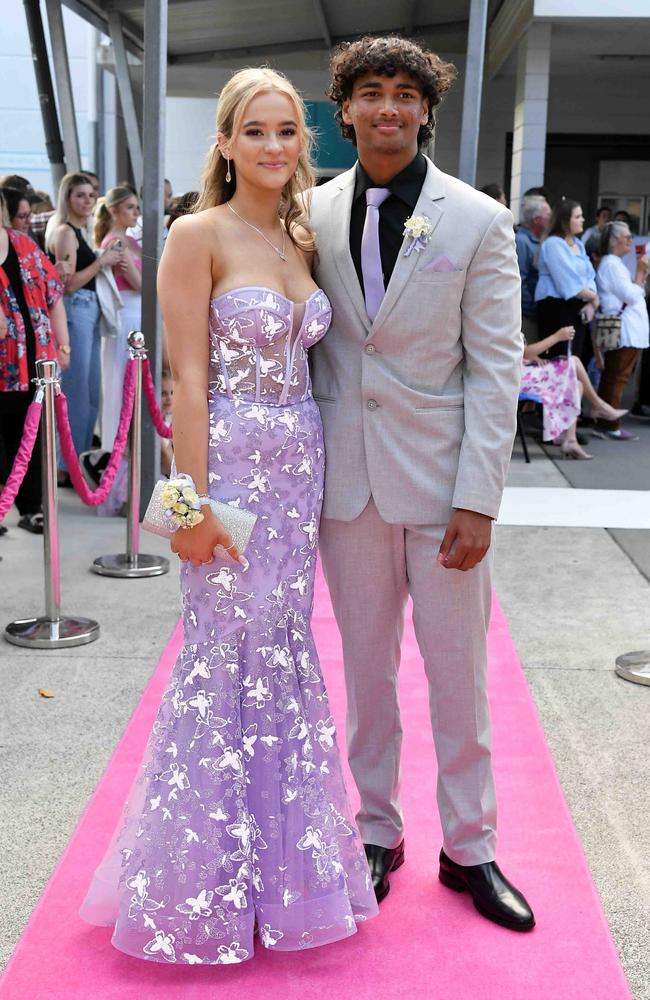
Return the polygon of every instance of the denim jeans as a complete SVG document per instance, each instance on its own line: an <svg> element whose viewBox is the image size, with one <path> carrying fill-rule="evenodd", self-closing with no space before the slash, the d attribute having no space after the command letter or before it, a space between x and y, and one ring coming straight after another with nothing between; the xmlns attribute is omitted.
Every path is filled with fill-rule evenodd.
<svg viewBox="0 0 650 1000"><path fill-rule="evenodd" d="M69 368L62 373L61 386L67 400L70 427L77 455L90 448L99 408L101 376L100 345L100 309L95 292L83 288L63 297L67 319L71 351ZM66 470L65 462L59 457L59 469Z"/></svg>

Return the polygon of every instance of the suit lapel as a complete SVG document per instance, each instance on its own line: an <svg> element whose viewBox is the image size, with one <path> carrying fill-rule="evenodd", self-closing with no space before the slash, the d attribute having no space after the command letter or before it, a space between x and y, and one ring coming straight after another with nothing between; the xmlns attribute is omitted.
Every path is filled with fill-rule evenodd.
<svg viewBox="0 0 650 1000"><path fill-rule="evenodd" d="M371 329L371 335L383 324L398 301L412 274L420 257L421 252L413 251L406 258L405 253L411 237L404 237L384 298ZM413 215L426 215L435 230L443 214L443 208L440 203L444 198L444 176L427 157L427 173Z"/></svg>
<svg viewBox="0 0 650 1000"><path fill-rule="evenodd" d="M369 330L370 324L366 309L365 302L349 247L350 219L356 172L354 167L340 176L338 190L333 196L330 203L331 241L331 251L344 287L365 328Z"/></svg>

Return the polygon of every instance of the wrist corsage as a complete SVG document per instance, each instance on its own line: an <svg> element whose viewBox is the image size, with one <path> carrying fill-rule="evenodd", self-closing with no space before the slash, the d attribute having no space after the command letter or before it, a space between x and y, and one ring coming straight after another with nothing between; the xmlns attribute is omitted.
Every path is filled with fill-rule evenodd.
<svg viewBox="0 0 650 1000"><path fill-rule="evenodd" d="M165 483L160 492L160 502L163 510L163 514L171 530L191 528L203 521L204 517L200 509L200 500L191 477L181 474Z"/></svg>

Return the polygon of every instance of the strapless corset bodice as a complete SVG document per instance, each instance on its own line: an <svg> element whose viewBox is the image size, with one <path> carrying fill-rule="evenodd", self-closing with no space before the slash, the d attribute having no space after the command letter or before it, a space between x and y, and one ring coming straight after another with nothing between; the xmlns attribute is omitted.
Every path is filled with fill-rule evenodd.
<svg viewBox="0 0 650 1000"><path fill-rule="evenodd" d="M307 350L325 336L331 321L331 306L324 292L318 288L304 303L296 303L279 293L263 287L240 287L211 299L209 319L210 345L210 391L248 400L276 405L292 404L303 400L311 394Z"/></svg>

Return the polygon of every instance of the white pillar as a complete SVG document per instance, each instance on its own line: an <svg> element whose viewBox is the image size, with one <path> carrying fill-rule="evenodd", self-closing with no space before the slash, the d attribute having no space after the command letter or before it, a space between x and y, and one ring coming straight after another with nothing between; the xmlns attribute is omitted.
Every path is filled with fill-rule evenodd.
<svg viewBox="0 0 650 1000"><path fill-rule="evenodd" d="M156 289L158 262L162 252L162 240L165 133L165 113L167 84L168 0L144 0L144 35L145 41L143 87L143 148L146 164L143 179L142 204L143 229L142 288L142 322L141 329L145 336L152 374L159 394L160 388L162 352L162 332L160 311ZM142 426L141 518L160 473L160 441L147 413Z"/></svg>
<svg viewBox="0 0 650 1000"><path fill-rule="evenodd" d="M459 178L474 187L476 179L484 64L488 7L487 0L470 0L470 9L465 70L465 76L459 157Z"/></svg>
<svg viewBox="0 0 650 1000"><path fill-rule="evenodd" d="M544 174L550 62L551 40L551 23L532 23L519 43L518 50L514 121L510 201L515 220L518 220L521 201L524 191L533 186L543 185Z"/></svg>

